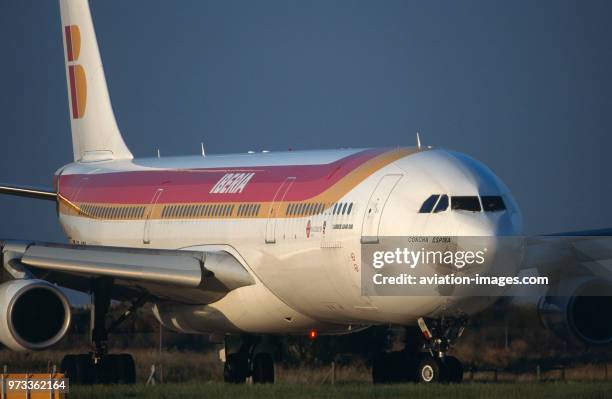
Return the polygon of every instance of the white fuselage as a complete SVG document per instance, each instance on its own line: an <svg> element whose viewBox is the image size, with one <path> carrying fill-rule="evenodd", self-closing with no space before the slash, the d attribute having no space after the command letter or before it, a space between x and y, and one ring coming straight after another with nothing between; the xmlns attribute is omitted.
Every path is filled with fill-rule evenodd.
<svg viewBox="0 0 612 399"><path fill-rule="evenodd" d="M154 307L155 314L169 327L189 332L240 331L259 333L303 332L315 327L324 332L343 332L365 325L387 323L406 325L414 323L418 317L457 313L472 314L489 305L493 298L477 296L452 297L435 295L419 296L363 296L361 287L361 253L362 236L476 236L495 237L522 234L522 223L519 209L505 185L485 166L461 154L443 150L396 149L373 153L356 164L344 165L341 161L368 151L361 150L317 151L135 160L70 164L57 172L61 224L72 242L93 245L171 249L224 249L239 259L256 280L256 284L236 289L217 302L205 305L160 303ZM432 194L464 196L498 195L503 198L507 209L502 212L471 212L447 209L436 213L419 213L420 206ZM158 180L147 177L166 172L216 174L205 189L209 196L199 204L189 199L194 208L178 211L169 205L182 201L177 193L190 191L188 184L163 176ZM117 175L132 179L125 191L136 185L148 191L118 202L129 207L141 205L143 210L108 216L94 206L104 207L112 190L121 190L115 180L98 183L95 177ZM218 193L228 205L206 216L206 203ZM521 255L517 253L516 259L506 259L509 276L517 273ZM330 172L312 172L335 162L339 165ZM314 203L313 209L299 212L299 203ZM258 175L275 175L258 183ZM252 205L240 213L241 201ZM224 185L220 180L233 178L235 182ZM340 178L335 178L336 169L345 174ZM311 185L297 186L301 179ZM261 193L266 190L270 193L267 199Z"/></svg>

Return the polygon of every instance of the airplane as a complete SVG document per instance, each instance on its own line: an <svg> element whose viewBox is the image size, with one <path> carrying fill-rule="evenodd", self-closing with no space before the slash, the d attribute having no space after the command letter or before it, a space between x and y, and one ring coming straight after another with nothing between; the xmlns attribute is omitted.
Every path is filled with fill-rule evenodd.
<svg viewBox="0 0 612 399"><path fill-rule="evenodd" d="M461 362L447 352L473 316L496 303L497 296L461 295L388 296L363 294L362 287L362 248L386 237L434 236L487 237L492 253L503 238L523 235L522 214L508 187L485 165L462 153L418 145L414 147L295 151L173 157L134 158L124 141L113 114L89 6L87 0L59 0L74 160L54 172L52 188L2 184L0 193L56 202L57 217L70 243L2 240L2 269L0 289L0 343L14 350L44 350L59 342L69 332L71 305L60 287L92 294L92 353L66 355L60 366L73 383L134 383L136 366L130 354L111 354L107 335L136 309L149 305L162 326L183 333L210 334L223 340L224 380L242 384L250 377L254 383L274 383L274 364L268 337L280 334L347 334L380 324L402 326L411 334L402 352L382 353L373 360L372 381L460 382L464 373ZM610 296L584 295L586 287L609 287L609 269L599 267L608 259L599 252L587 258L575 251L587 236L579 234L554 240L542 236L503 256L503 265L508 275L516 275L527 266L552 269L564 295L548 292L539 303L545 325L558 333L591 345L612 343L612 324L595 310L610 307ZM106 320L112 300L130 304L121 318ZM493 267L486 261L481 270Z"/></svg>

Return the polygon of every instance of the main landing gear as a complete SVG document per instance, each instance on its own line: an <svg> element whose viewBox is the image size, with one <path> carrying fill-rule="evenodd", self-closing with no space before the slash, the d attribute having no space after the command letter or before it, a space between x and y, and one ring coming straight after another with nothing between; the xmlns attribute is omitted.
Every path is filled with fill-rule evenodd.
<svg viewBox="0 0 612 399"><path fill-rule="evenodd" d="M108 354L108 335L135 310L146 302L146 296L136 299L127 310L107 328L106 323L106 318L110 304L110 292L112 285L112 279L96 279L92 287L93 299L91 340L93 345L93 352L86 354L76 354L67 355L63 358L60 368L73 384L133 384L135 380L135 362L130 354Z"/></svg>
<svg viewBox="0 0 612 399"><path fill-rule="evenodd" d="M418 320L418 329L406 329L406 343L404 351L388 352L380 353L375 357L372 368L373 383L422 382L420 383L460 383L463 378L463 365L456 357L446 355L451 343L461 335L467 320L466 318L446 318L426 320L422 318Z"/></svg>
<svg viewBox="0 0 612 399"><path fill-rule="evenodd" d="M254 336L233 336L227 335L225 338L225 350L224 381L230 383L245 383L248 377L252 377L253 383L274 383L275 378L273 357L269 349L267 343L263 338Z"/></svg>

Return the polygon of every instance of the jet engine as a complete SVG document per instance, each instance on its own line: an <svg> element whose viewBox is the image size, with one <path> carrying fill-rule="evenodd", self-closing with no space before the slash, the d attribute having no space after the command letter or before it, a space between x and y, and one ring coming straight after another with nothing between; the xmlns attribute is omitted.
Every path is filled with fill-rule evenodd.
<svg viewBox="0 0 612 399"><path fill-rule="evenodd" d="M570 341L578 341L588 345L604 345L612 343L612 318L608 316L609 309L612 309L612 281L598 277L589 276L577 279L572 279L571 283L567 284L560 290L558 295L548 295L541 298L538 304L538 314L542 324L563 339Z"/></svg>
<svg viewBox="0 0 612 399"><path fill-rule="evenodd" d="M66 297L57 287L43 280L29 279L17 279L0 284L0 342L13 350L35 350L44 349L53 345L62 339L68 330L71 318L70 306Z"/></svg>

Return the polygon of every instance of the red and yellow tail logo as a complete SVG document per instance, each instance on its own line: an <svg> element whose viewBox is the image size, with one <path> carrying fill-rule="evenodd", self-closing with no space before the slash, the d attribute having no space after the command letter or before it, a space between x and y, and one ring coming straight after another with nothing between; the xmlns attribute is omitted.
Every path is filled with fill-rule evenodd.
<svg viewBox="0 0 612 399"><path fill-rule="evenodd" d="M66 53L68 64L68 70L71 102L72 106L72 118L77 119L81 118L85 115L87 92L86 75L83 67L77 63L80 54L81 40L80 31L78 25L70 25L65 27Z"/></svg>

